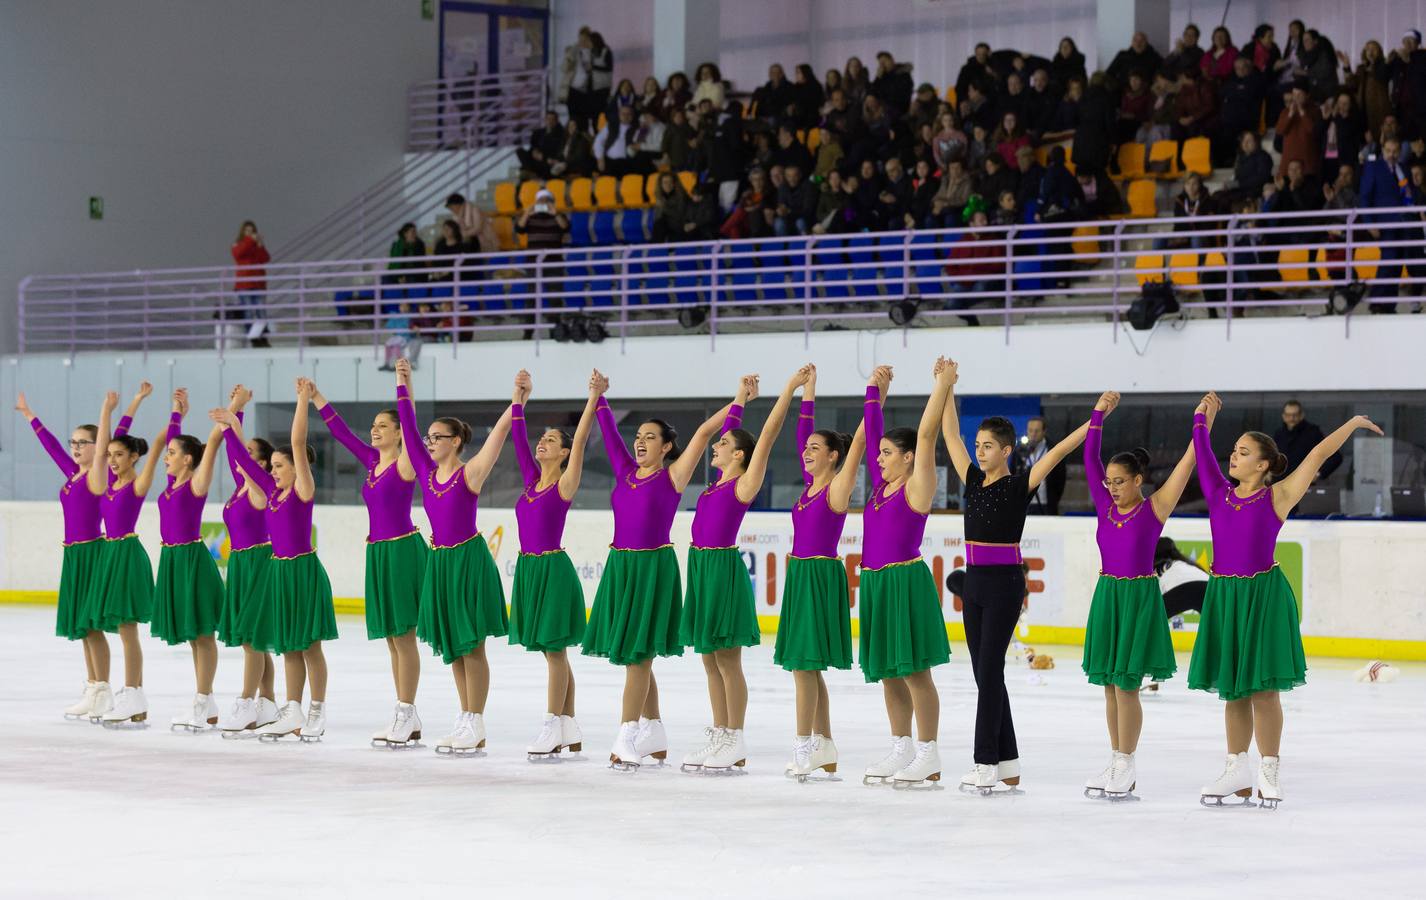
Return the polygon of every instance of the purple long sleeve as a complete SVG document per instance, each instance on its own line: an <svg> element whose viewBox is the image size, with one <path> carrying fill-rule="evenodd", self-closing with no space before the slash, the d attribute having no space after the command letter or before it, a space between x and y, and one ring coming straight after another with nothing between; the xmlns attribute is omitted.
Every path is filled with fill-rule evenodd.
<svg viewBox="0 0 1426 900"><path fill-rule="evenodd" d="M367 444L355 435L340 416L334 405L329 403L320 410L320 417L334 438L353 455L362 466L369 470L379 462L380 454L375 448Z"/></svg>
<svg viewBox="0 0 1426 900"><path fill-rule="evenodd" d="M37 417L31 420L30 425L41 445L49 455L61 472L68 478L72 478L79 472L79 468L62 444L44 426Z"/></svg>
<svg viewBox="0 0 1426 900"><path fill-rule="evenodd" d="M182 433L182 414L177 411L171 411L169 423L162 447L154 448L154 452L164 453L171 442ZM167 476L168 489L172 489L175 479L171 476Z"/></svg>
<svg viewBox="0 0 1426 900"><path fill-rule="evenodd" d="M1097 409L1092 412L1089 428L1083 446L1083 463L1090 493L1097 512L1102 515L1111 507L1112 499L1104 483L1106 475L1102 457L1102 426L1104 413Z"/></svg>
<svg viewBox="0 0 1426 900"><path fill-rule="evenodd" d="M1148 501L1142 501L1127 513L1121 515L1104 483L1106 473L1102 458L1102 432L1103 412L1095 410L1092 415L1083 450L1086 475L1097 512L1096 540L1101 554L1101 574L1117 578L1153 577L1154 571L1154 554L1163 526Z"/></svg>
<svg viewBox="0 0 1426 900"><path fill-rule="evenodd" d="M120 419L118 424L114 430L112 436L117 437L127 434L131 428L132 424L132 417L125 415Z"/></svg>
<svg viewBox="0 0 1426 900"><path fill-rule="evenodd" d="M65 482L59 494L64 523L64 541L66 545L96 540L102 536L99 497L88 490L82 471L60 443L43 425L38 418L33 418L30 424L41 444L64 475Z"/></svg>
<svg viewBox="0 0 1426 900"><path fill-rule="evenodd" d="M226 454L231 477L236 485L240 488L242 484L241 470L236 455L231 451ZM244 413L240 411L235 413L239 426L243 425ZM244 455L246 455L246 448L244 448Z"/></svg>
<svg viewBox="0 0 1426 900"><path fill-rule="evenodd" d="M521 471L523 481L527 488L539 481L540 469L530 448L523 404L511 404L511 436L514 446L517 462Z"/></svg>
<svg viewBox="0 0 1426 900"><path fill-rule="evenodd" d="M1212 448L1210 434L1205 413L1196 413L1194 417L1192 436L1196 458L1196 469L1201 489L1206 499L1210 499L1210 508L1212 498L1219 496L1231 485L1222 472Z"/></svg>
<svg viewBox="0 0 1426 900"><path fill-rule="evenodd" d="M732 403L719 432L720 437L728 432L741 426L744 407L740 404ZM713 469L715 482L722 478L722 470L715 467Z"/></svg>
<svg viewBox="0 0 1426 900"><path fill-rule="evenodd" d="M601 396L597 404L596 417L600 428L606 454L617 479L637 468L632 454L619 433L617 421L608 403L607 399Z"/></svg>
<svg viewBox="0 0 1426 900"><path fill-rule="evenodd" d="M234 460L248 479L266 495L271 495L276 485L272 475L265 470L248 453L242 441L238 439L237 433L231 429L224 429L224 441L230 460Z"/></svg>
<svg viewBox="0 0 1426 900"><path fill-rule="evenodd" d="M420 429L417 422L414 404L408 389L403 385L397 385L397 408L402 430L404 446L411 462L418 475L418 480L424 479L427 474L436 468L434 461L425 447L424 434Z"/></svg>
<svg viewBox="0 0 1426 900"><path fill-rule="evenodd" d="M344 446L362 465L366 472L361 494L369 519L368 542L377 542L397 539L412 534L416 529L411 518L411 510L414 497L414 482L404 480L400 473L399 461L393 461L378 473L382 453L358 438L343 421L333 405L327 404L320 412L322 419L336 440Z"/></svg>
<svg viewBox="0 0 1426 900"><path fill-rule="evenodd" d="M879 388L875 385L867 385L864 402L864 427L866 443L866 466L873 495L880 490L883 482L877 459L879 452L879 445L884 433L884 421Z"/></svg>
<svg viewBox="0 0 1426 900"><path fill-rule="evenodd" d="M802 471L805 486L810 487L813 482L813 477L802 464L802 458L807 444L815 430L815 400L803 400L801 403L796 433L796 449L798 456L798 464Z"/></svg>
<svg viewBox="0 0 1426 900"><path fill-rule="evenodd" d="M1206 418L1203 414L1195 414L1193 435L1198 475L1208 508L1213 542L1212 574L1219 576L1250 577L1271 569L1275 563L1275 543L1283 523L1275 512L1271 485L1247 497L1240 497L1223 474L1213 454Z"/></svg>

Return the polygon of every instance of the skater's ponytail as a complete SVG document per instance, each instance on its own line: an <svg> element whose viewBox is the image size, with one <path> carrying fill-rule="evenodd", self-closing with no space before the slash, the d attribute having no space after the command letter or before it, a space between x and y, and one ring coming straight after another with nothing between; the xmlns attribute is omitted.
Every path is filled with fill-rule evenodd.
<svg viewBox="0 0 1426 900"><path fill-rule="evenodd" d="M558 428L547 428L546 433L553 433L557 436L561 450L572 450L573 437L567 430ZM561 470L567 469L569 461L569 457L565 456L561 461Z"/></svg>
<svg viewBox="0 0 1426 900"><path fill-rule="evenodd" d="M172 440L177 444L180 456L187 456L191 459L190 468L196 468L201 460L204 450L204 444L193 435L181 434Z"/></svg>
<svg viewBox="0 0 1426 900"><path fill-rule="evenodd" d="M727 434L733 444L733 451L743 453L742 465L746 468L756 447L756 437L750 432L741 428L729 429Z"/></svg>
<svg viewBox="0 0 1426 900"><path fill-rule="evenodd" d="M836 459L833 465L833 471L840 470L845 460L852 441L852 436L842 432L833 431L828 429L814 431L813 435L820 438L826 446L829 452L836 454Z"/></svg>
<svg viewBox="0 0 1426 900"><path fill-rule="evenodd" d="M1128 451L1123 451L1114 455L1109 461L1109 466L1118 466L1126 470L1133 477L1147 478L1149 469L1150 457L1147 450L1141 447Z"/></svg>
<svg viewBox="0 0 1426 900"><path fill-rule="evenodd" d="M453 431L458 439L457 454L462 453L470 443L472 439L472 431L471 426L462 420L452 417L441 417L436 419L435 423Z"/></svg>
<svg viewBox="0 0 1426 900"><path fill-rule="evenodd" d="M900 453L915 453L918 435L917 430L909 427L897 427L884 432L883 438L892 444Z"/></svg>
<svg viewBox="0 0 1426 900"><path fill-rule="evenodd" d="M267 472L271 472L271 460L275 450L274 446L267 440L259 437L253 437L248 439L254 446L255 451L252 455L255 461Z"/></svg>
<svg viewBox="0 0 1426 900"><path fill-rule="evenodd" d="M377 417L388 417L395 428L396 432L396 437L399 447L404 445L403 435L401 431L399 413L396 409L384 409L377 412Z"/></svg>
<svg viewBox="0 0 1426 900"><path fill-rule="evenodd" d="M138 457L144 456L148 451L149 447L148 442L144 439L130 434L126 434L112 437L110 443L120 445L129 453Z"/></svg>
<svg viewBox="0 0 1426 900"><path fill-rule="evenodd" d="M1245 437L1254 442L1257 446L1260 454L1269 466L1266 481L1270 481L1281 476L1286 472L1288 465L1288 458L1282 454L1273 438L1264 433L1256 431L1251 431L1246 433Z"/></svg>

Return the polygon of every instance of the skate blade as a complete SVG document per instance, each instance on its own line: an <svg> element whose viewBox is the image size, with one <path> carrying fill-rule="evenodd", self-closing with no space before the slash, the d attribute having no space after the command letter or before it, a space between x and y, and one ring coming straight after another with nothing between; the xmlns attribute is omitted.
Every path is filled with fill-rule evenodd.
<svg viewBox="0 0 1426 900"><path fill-rule="evenodd" d="M864 775L863 780L864 786L880 786L894 783L894 776L874 776Z"/></svg>
<svg viewBox="0 0 1426 900"><path fill-rule="evenodd" d="M106 720L100 720L103 727L110 730L120 731L127 730L146 730L150 727L145 719L139 718L114 721Z"/></svg>
<svg viewBox="0 0 1426 900"><path fill-rule="evenodd" d="M484 757L487 755L483 747L483 741L482 746L477 748L456 748L445 746L438 746L435 751L439 756L448 757Z"/></svg>
<svg viewBox="0 0 1426 900"><path fill-rule="evenodd" d="M322 743L322 736L321 734L309 736L309 735L299 733L298 736L301 743L306 744Z"/></svg>
<svg viewBox="0 0 1426 900"><path fill-rule="evenodd" d="M531 752L527 751L527 761L531 763L540 764L558 764L564 761L558 750L547 752Z"/></svg>
<svg viewBox="0 0 1426 900"><path fill-rule="evenodd" d="M705 766L702 768L701 773L710 777L733 777L744 776L748 774L745 764L743 765L736 765L729 767L712 768Z"/></svg>
<svg viewBox="0 0 1426 900"><path fill-rule="evenodd" d="M1257 793L1258 807L1266 810L1276 810L1281 799L1265 798L1260 791Z"/></svg>
<svg viewBox="0 0 1426 900"><path fill-rule="evenodd" d="M88 714L76 714L64 713L63 717L65 721L94 721Z"/></svg>
<svg viewBox="0 0 1426 900"><path fill-rule="evenodd" d="M283 734L258 734L257 736L260 743L269 743L269 744L282 742L284 738L298 736L290 732Z"/></svg>
<svg viewBox="0 0 1426 900"><path fill-rule="evenodd" d="M1089 799L1098 800L1107 799L1108 795L1104 789L1094 788L1084 788L1084 796Z"/></svg>
<svg viewBox="0 0 1426 900"><path fill-rule="evenodd" d="M221 737L225 740L249 740L258 736L254 729L241 729L237 730L224 730L220 731Z"/></svg>
<svg viewBox="0 0 1426 900"><path fill-rule="evenodd" d="M1200 801L1202 806L1212 809L1254 808L1256 805L1250 796L1233 794L1226 796L1201 796Z"/></svg>
<svg viewBox="0 0 1426 900"><path fill-rule="evenodd" d="M639 762L632 762L618 759L612 756L607 768L623 774L632 774L638 771L641 766Z"/></svg>
<svg viewBox="0 0 1426 900"><path fill-rule="evenodd" d="M1105 798L1111 803L1139 802L1141 798L1132 792L1120 794L1106 792Z"/></svg>
<svg viewBox="0 0 1426 900"><path fill-rule="evenodd" d="M680 765L680 771L689 774L702 774L704 767L700 764L694 764L684 763Z"/></svg>
<svg viewBox="0 0 1426 900"><path fill-rule="evenodd" d="M372 747L378 749L383 749L393 751L397 751L420 748L424 746L419 739L414 739L404 742L382 741L372 741Z"/></svg>
<svg viewBox="0 0 1426 900"><path fill-rule="evenodd" d="M926 778L917 780L911 780L893 779L892 786L894 790L941 790L945 788L940 783L940 773L934 773Z"/></svg>
<svg viewBox="0 0 1426 900"><path fill-rule="evenodd" d="M787 777L794 780L799 784L840 783L843 779L839 776L828 773L822 773L814 772L806 774L792 773L787 773Z"/></svg>
<svg viewBox="0 0 1426 900"><path fill-rule="evenodd" d="M200 734L212 731L213 727L208 725L198 726L188 724L176 723L172 723L170 729L172 733Z"/></svg>

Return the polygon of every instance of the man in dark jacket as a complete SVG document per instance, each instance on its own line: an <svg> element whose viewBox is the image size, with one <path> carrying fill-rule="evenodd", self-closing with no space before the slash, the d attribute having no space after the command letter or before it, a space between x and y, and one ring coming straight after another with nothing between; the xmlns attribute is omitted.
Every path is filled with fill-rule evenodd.
<svg viewBox="0 0 1426 900"><path fill-rule="evenodd" d="M974 53L961 68L956 81L957 102L967 97L967 88L973 83L978 83L982 92L990 92L993 88L995 75L990 65L991 47L985 43L978 43L974 49Z"/></svg>
<svg viewBox="0 0 1426 900"><path fill-rule="evenodd" d="M769 80L755 91L752 99L756 107L756 114L759 119L771 122L779 121L786 117L789 106L795 102L796 95L792 85L786 78L783 68L780 64L774 63L769 68Z"/></svg>
<svg viewBox="0 0 1426 900"><path fill-rule="evenodd" d="M1050 77L1046 69L1036 68L1029 77L1029 86L1025 92L1025 117L1022 121L1034 140L1038 142L1043 132L1047 129L1059 103L1059 98L1051 89Z"/></svg>
<svg viewBox="0 0 1426 900"><path fill-rule="evenodd" d="M1292 399L1285 403L1282 410L1283 426L1274 433L1274 440L1280 451L1287 457L1288 467L1284 476L1295 470L1306 458L1312 449L1325 438L1320 427L1306 420L1304 409L1299 401ZM1324 481L1341 466L1343 459L1341 452L1337 452L1327 459L1318 472L1317 481Z"/></svg>
<svg viewBox="0 0 1426 900"><path fill-rule="evenodd" d="M1412 205L1413 193L1408 173L1400 161L1401 145L1398 139L1386 139L1381 146L1381 154L1369 156L1363 167L1357 208L1392 208ZM1383 213L1361 216L1360 222L1368 225L1373 239L1392 242L1407 240L1416 236L1411 229L1396 227L1379 227L1409 220L1409 214ZM1393 277L1389 261L1397 261L1398 267L1407 254L1406 249L1398 246L1381 246L1382 265L1378 270L1382 277ZM1370 296L1388 298L1399 296L1399 286L1395 284L1379 284L1372 287ZM1396 303L1372 304L1372 313L1395 313Z"/></svg>
<svg viewBox="0 0 1426 900"><path fill-rule="evenodd" d="M1061 462L1046 477L1030 498L1028 510L1029 515L1058 515L1060 502L1066 486L1067 474L1065 463ZM1044 419L1036 415L1028 421L1025 439L1017 451L1018 466L1015 471L1029 471L1038 461L1044 457L1053 443L1048 440Z"/></svg>
<svg viewBox="0 0 1426 900"><path fill-rule="evenodd" d="M1426 135L1426 50L1421 49L1421 32L1409 28L1403 35L1400 47L1392 51L1388 59L1388 64L1398 109L1402 110L1407 136Z"/></svg>
<svg viewBox="0 0 1426 900"><path fill-rule="evenodd" d="M1091 78L1089 87L1079 105L1077 126L1073 138L1071 158L1077 169L1087 169L1093 171L1107 170L1110 162L1112 135L1116 120L1115 105L1106 88L1103 76L1096 72Z"/></svg>
<svg viewBox="0 0 1426 900"><path fill-rule="evenodd" d="M894 116L904 115L909 109L913 91L913 81L911 75L911 65L897 63L891 53L883 50L877 54L877 76L870 86L869 90L871 94L877 96Z"/></svg>
<svg viewBox="0 0 1426 900"><path fill-rule="evenodd" d="M1220 84L1218 121L1212 137L1212 154L1214 165L1222 167L1232 165L1243 131L1257 132L1262 114L1266 88L1264 77L1253 65L1250 57L1240 56L1235 59L1232 74Z"/></svg>
<svg viewBox="0 0 1426 900"><path fill-rule="evenodd" d="M536 129L532 132L529 148L518 148L516 152L522 169L529 172L533 177L543 179L551 177L551 164L561 159L565 141L565 130L559 121L558 115L554 110L546 112L543 127Z"/></svg>
<svg viewBox="0 0 1426 900"><path fill-rule="evenodd" d="M1121 90L1127 83L1129 72L1136 69L1148 73L1155 73L1159 71L1163 62L1161 55L1153 48L1144 32L1136 31L1132 37L1130 46L1116 54L1106 73L1114 83L1116 91Z"/></svg>
<svg viewBox="0 0 1426 900"><path fill-rule="evenodd" d="M813 158L805 146L798 140L791 124L784 123L777 130L777 148L772 152L771 165L784 167L793 166L799 167L804 175L812 172L814 165Z"/></svg>
<svg viewBox="0 0 1426 900"><path fill-rule="evenodd" d="M778 190L774 222L774 233L777 237L808 234L815 221L818 193L810 181L806 180L800 167L794 164L784 167L784 182Z"/></svg>

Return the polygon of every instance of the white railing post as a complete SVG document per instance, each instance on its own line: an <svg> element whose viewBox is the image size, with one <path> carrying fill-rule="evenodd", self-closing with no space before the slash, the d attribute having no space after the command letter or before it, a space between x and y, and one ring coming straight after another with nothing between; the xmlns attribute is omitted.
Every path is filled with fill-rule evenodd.
<svg viewBox="0 0 1426 900"><path fill-rule="evenodd" d="M631 247L621 248L619 259L620 271L620 345L621 355L625 352L627 330L629 318L629 259L633 251Z"/></svg>
<svg viewBox="0 0 1426 900"><path fill-rule="evenodd" d="M1005 271L1004 306L1004 321L1005 343L1010 344L1011 319L1010 314L1013 298L1013 282L1014 278L1012 245L1019 226L1011 226L1005 235L1003 242L1003 251Z"/></svg>
<svg viewBox="0 0 1426 900"><path fill-rule="evenodd" d="M1112 308L1113 342L1117 343L1118 336L1121 324L1120 303L1120 294L1122 271L1122 261L1121 257L1122 237L1125 226L1127 220L1119 220L1115 225L1113 236L1111 301Z"/></svg>
<svg viewBox="0 0 1426 900"><path fill-rule="evenodd" d="M143 271L143 294L141 344L144 362L147 363L149 352L150 277L149 272Z"/></svg>
<svg viewBox="0 0 1426 900"><path fill-rule="evenodd" d="M535 301L533 309L533 338L536 356L540 355L543 327L543 312L545 296L545 261L548 251L540 251L535 260Z"/></svg>
<svg viewBox="0 0 1426 900"><path fill-rule="evenodd" d="M716 349L717 327L718 323L719 283L718 257L723 245L719 242L713 245L710 252L709 267L710 279L709 283L710 293L709 297L710 301L710 349Z"/></svg>
<svg viewBox="0 0 1426 900"><path fill-rule="evenodd" d="M1226 272L1225 283L1225 313L1226 335L1231 340L1231 323L1235 292L1235 274L1236 236L1235 230L1239 217L1235 215L1229 218L1228 227L1228 239L1227 243L1228 253L1225 257ZM1250 283L1258 273L1254 272L1250 278Z"/></svg>
<svg viewBox="0 0 1426 900"><path fill-rule="evenodd" d="M452 266L452 287L451 308L453 359L456 354L456 346L460 343L461 333L461 316L462 310L461 289L461 262L463 258L459 256L448 264Z"/></svg>
<svg viewBox="0 0 1426 900"><path fill-rule="evenodd" d="M810 325L812 306L813 274L813 256L817 241L817 235L810 235L802 259L801 271L803 300L804 349L810 348Z"/></svg>

